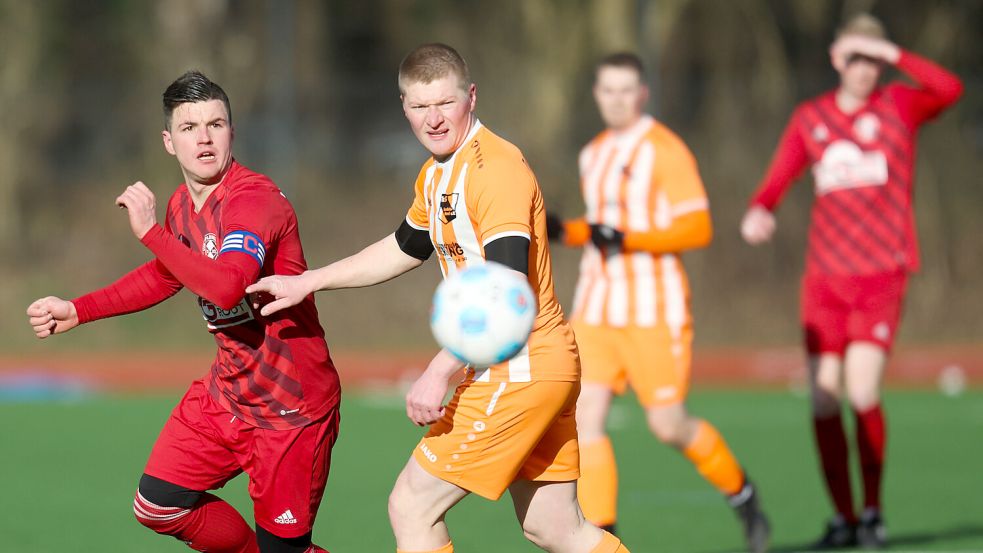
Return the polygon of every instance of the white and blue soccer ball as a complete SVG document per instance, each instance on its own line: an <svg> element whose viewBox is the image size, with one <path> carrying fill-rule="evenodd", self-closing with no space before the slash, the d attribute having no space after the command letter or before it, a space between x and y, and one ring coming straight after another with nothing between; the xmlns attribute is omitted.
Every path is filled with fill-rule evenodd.
<svg viewBox="0 0 983 553"><path fill-rule="evenodd" d="M475 367L486 367L511 359L524 347L530 335L537 312L535 296L525 276L498 263L488 262L482 265L469 267L450 276L438 286L433 298L430 323L436 341L459 359Z"/></svg>

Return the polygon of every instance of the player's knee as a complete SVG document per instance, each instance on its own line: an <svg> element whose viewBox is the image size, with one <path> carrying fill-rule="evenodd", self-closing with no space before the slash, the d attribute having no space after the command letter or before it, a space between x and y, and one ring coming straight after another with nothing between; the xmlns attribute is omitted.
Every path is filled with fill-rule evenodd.
<svg viewBox="0 0 983 553"><path fill-rule="evenodd" d="M584 446L602 439L606 436L606 431L603 419L599 421L587 418L582 418L579 412L577 414L577 428L578 440L581 446Z"/></svg>
<svg viewBox="0 0 983 553"><path fill-rule="evenodd" d="M576 409L576 420L578 431L578 436L581 441L587 443L603 438L606 434L605 425L611 399L611 391L606 388L596 384L587 383L583 385Z"/></svg>
<svg viewBox="0 0 983 553"><path fill-rule="evenodd" d="M421 523L423 512L416 508L413 499L413 493L401 477L396 483L388 498L388 513L391 525L398 537L401 533L413 528Z"/></svg>
<svg viewBox="0 0 983 553"><path fill-rule="evenodd" d="M551 529L549 525L528 516L522 523L522 528L525 538L540 548L546 550L550 550L552 543Z"/></svg>
<svg viewBox="0 0 983 553"><path fill-rule="evenodd" d="M811 401L813 414L819 417L827 417L836 415L840 411L841 403L841 398L838 390L817 387L813 389Z"/></svg>
<svg viewBox="0 0 983 553"><path fill-rule="evenodd" d="M660 442L670 445L680 447L685 446L685 431L686 429L685 420L678 417L666 416L659 414L650 413L647 418L650 431Z"/></svg>
<svg viewBox="0 0 983 553"><path fill-rule="evenodd" d="M133 508L134 515L139 523L159 533L173 535L180 531L182 522L194 506L201 499L203 492L187 489L154 477L144 474L141 479L134 501Z"/></svg>
<svg viewBox="0 0 983 553"><path fill-rule="evenodd" d="M855 391L851 390L848 394L848 399L853 410L859 412L864 412L874 407L880 403L880 396L879 392L876 388L871 390L859 390Z"/></svg>
<svg viewBox="0 0 983 553"><path fill-rule="evenodd" d="M522 528L525 538L540 548L549 551L562 550L565 543L576 535L576 529L571 527L568 520L562 520L554 512L548 516L531 516L527 514L526 518L522 521Z"/></svg>

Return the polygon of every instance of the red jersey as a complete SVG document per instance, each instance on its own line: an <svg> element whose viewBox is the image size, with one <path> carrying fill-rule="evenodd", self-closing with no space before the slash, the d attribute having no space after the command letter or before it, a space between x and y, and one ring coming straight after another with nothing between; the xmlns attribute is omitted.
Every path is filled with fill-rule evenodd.
<svg viewBox="0 0 983 553"><path fill-rule="evenodd" d="M265 318L251 308L244 288L264 275L295 275L307 270L293 208L272 180L234 163L197 213L186 185L179 186L168 202L165 225L152 228L141 240L157 257L108 287L73 300L81 322L142 310L167 298L186 286L198 296L198 303L209 332L213 334L219 350L206 381L210 394L229 412L249 424L262 428L283 429L302 427L323 417L340 402L340 384L320 326L313 296L290 308Z"/></svg>
<svg viewBox="0 0 983 553"><path fill-rule="evenodd" d="M918 86L893 83L876 89L863 107L850 114L843 113L835 103L835 90L804 102L797 107L784 133L767 174L750 203L774 210L784 193L808 165L812 166L816 198L812 209L806 264L807 274L859 275L919 269L919 257L912 202L912 189L916 138L919 127L956 101L962 93L962 84L958 77L928 60L903 50L897 67L909 75Z"/></svg>

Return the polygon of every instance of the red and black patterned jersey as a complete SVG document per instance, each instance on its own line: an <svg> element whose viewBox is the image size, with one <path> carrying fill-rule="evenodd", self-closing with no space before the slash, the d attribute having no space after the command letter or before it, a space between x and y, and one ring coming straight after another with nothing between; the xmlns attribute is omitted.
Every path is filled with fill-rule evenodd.
<svg viewBox="0 0 983 553"><path fill-rule="evenodd" d="M219 350L206 381L212 396L235 416L252 425L263 428L284 429L304 426L323 417L340 402L340 386L311 295L298 305L264 318L252 308L244 288L263 276L275 274L294 275L305 271L307 267L300 241L296 216L292 207L273 181L234 162L230 169L197 212L185 184L180 186L169 200L164 227L155 226L141 240L158 258L135 270L111 286L74 300L81 322L142 309L165 299L185 285L198 296L198 304L209 331L213 334Z"/></svg>
<svg viewBox="0 0 983 553"><path fill-rule="evenodd" d="M785 131L768 173L751 201L770 210L775 208L786 190L807 165L811 164L816 198L812 210L805 272L842 275L883 273L898 270L915 271L920 265L912 201L912 189L917 131L922 124L956 101L961 94L962 86L959 78L929 61L904 51L897 65L918 83L917 87L895 83L876 89L860 109L847 115L837 107L834 91L802 103L796 109Z"/></svg>

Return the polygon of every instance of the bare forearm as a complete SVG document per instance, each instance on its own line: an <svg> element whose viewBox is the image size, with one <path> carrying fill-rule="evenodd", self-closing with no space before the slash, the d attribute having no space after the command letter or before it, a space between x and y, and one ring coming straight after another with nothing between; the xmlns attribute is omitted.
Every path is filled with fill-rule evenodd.
<svg viewBox="0 0 983 553"><path fill-rule="evenodd" d="M422 261L406 254L400 249L393 234L391 234L353 255L321 268L309 271L316 290L326 290L365 287L388 281L421 265Z"/></svg>

